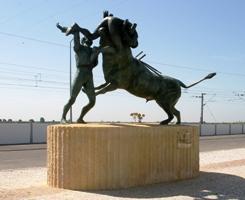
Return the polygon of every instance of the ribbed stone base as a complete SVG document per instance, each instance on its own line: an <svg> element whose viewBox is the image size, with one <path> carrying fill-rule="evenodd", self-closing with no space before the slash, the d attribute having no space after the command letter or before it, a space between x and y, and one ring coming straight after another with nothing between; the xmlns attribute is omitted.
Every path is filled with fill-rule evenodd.
<svg viewBox="0 0 245 200"><path fill-rule="evenodd" d="M190 126L165 126L151 125L119 124L73 124L69 125L53 125L48 127L47 144L48 142L48 185L54 187L70 189L90 190L122 188L176 180L186 179L198 176L199 172L199 138L198 127Z"/></svg>

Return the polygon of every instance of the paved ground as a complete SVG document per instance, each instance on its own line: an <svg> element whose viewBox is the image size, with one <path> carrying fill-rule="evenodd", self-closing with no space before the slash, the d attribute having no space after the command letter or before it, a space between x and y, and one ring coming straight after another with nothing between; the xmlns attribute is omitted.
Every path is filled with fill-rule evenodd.
<svg viewBox="0 0 245 200"><path fill-rule="evenodd" d="M114 190L90 192L76 191L57 189L50 188L46 186L46 175L47 171L45 167L46 159L46 145L8 146L0 146L0 200L47 200L52 199L56 200L63 199L71 200L90 199L124 199L175 199L179 200L186 199L234 199L245 200L245 136L236 136L234 137L202 138L200 142L200 160L201 172L200 177L195 179L182 181L171 183L157 184L148 186L119 190Z"/></svg>
<svg viewBox="0 0 245 200"><path fill-rule="evenodd" d="M46 165L46 145L42 144L39 144L35 145L17 145L11 146L13 145L7 146L0 146L0 170L7 169L29 168L32 167L45 167Z"/></svg>
<svg viewBox="0 0 245 200"><path fill-rule="evenodd" d="M32 167L46 167L46 144L37 144L35 145L16 145L0 146L0 170L7 169L29 168ZM200 141L200 152L205 152L221 150L227 150L236 148L245 148L245 135L237 135L235 136L222 136L202 137Z"/></svg>
<svg viewBox="0 0 245 200"><path fill-rule="evenodd" d="M245 148L245 134L243 135L225 136L215 136L205 137L201 137L200 144L200 151L203 152L210 151L225 150L241 148Z"/></svg>

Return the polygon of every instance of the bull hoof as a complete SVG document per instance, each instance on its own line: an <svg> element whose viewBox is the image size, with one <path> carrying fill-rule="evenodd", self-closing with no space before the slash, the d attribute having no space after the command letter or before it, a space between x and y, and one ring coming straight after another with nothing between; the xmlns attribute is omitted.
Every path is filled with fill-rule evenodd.
<svg viewBox="0 0 245 200"><path fill-rule="evenodd" d="M63 117L60 122L62 124L66 124L70 122L65 119Z"/></svg>
<svg viewBox="0 0 245 200"><path fill-rule="evenodd" d="M83 119L79 119L78 118L77 123L86 124L86 123Z"/></svg>
<svg viewBox="0 0 245 200"><path fill-rule="evenodd" d="M165 120L161 122L160 121L160 125L168 125L169 121L167 120Z"/></svg>

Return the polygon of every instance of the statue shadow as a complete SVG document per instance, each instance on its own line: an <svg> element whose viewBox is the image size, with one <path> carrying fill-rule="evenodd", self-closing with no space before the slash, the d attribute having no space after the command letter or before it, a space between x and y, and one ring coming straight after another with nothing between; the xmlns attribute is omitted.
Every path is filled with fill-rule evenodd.
<svg viewBox="0 0 245 200"><path fill-rule="evenodd" d="M245 179L242 177L227 174L211 172L201 172L199 177L192 179L181 181L166 183L162 183L151 185L124 189L110 190L98 191L94 191L93 193L111 196L115 197L128 198L159 198L179 196L184 196L191 197L197 200L200 199L208 199L212 198L217 199L245 199Z"/></svg>

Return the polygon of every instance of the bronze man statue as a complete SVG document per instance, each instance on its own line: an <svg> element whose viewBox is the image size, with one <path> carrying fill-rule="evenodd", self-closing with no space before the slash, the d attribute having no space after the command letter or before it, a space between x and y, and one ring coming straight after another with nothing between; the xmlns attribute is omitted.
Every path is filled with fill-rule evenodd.
<svg viewBox="0 0 245 200"><path fill-rule="evenodd" d="M95 104L96 99L95 94L93 79L92 69L98 64L98 55L100 52L100 48L96 47L91 48L92 41L87 39L88 38L83 37L80 44L79 26L76 24L69 28L60 26L61 25L57 24L57 28L67 35L73 34L74 40L74 49L75 53L76 65L77 69L75 77L73 81L71 96L68 102L64 107L62 116L61 123L67 123L66 117L67 113L71 107L74 103L78 95L82 88L86 94L90 102L85 106L82 109L80 116L77 121L79 123L86 123L83 119L85 115Z"/></svg>

